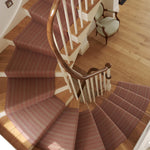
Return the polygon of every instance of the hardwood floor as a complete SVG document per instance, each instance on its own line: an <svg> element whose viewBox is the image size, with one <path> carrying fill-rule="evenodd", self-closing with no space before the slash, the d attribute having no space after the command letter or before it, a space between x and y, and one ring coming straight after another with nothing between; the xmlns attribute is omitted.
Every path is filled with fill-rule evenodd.
<svg viewBox="0 0 150 150"><path fill-rule="evenodd" d="M105 43L104 45L105 41L101 36L95 36L95 32L94 30L88 38L90 43L90 47L87 51L83 56L78 56L77 60L75 64L83 70L87 71L91 67L95 67L100 68L104 67L106 62L110 62L112 65L111 73L112 71L112 83L116 83L118 81L122 81L131 82L139 84L142 84L150 86L150 49L149 51L150 43L150 29L149 31L150 23L150 1L142 0L134 1L136 0L127 0L124 5L120 7L119 17L121 21L119 32L112 37L108 39L108 43L106 47ZM11 143L17 147L17 148L22 150L27 149L31 146L9 121L6 116L0 120L0 131L3 136ZM5 78L4 81L1 77L0 82L0 113L4 108L4 98L6 90ZM133 149L133 145L128 141L124 141L126 142L122 144L116 150L128 150ZM28 22L23 22L23 25L20 26L17 33L12 31L11 34L13 34L11 38L16 36ZM36 0L30 0L29 6L27 5L24 7L29 8ZM3 71L7 62L4 62L5 66L2 66L2 62L0 65ZM72 103L71 105L78 105L77 103L75 104ZM2 60L1 54L0 56L1 60ZM140 128L141 130L144 128ZM12 130L9 129L12 128Z"/></svg>
<svg viewBox="0 0 150 150"><path fill-rule="evenodd" d="M147 85L150 86L150 80L149 76L150 68L150 53L149 49L150 45L150 33L149 29L150 25L150 11L148 11L149 7L150 1L144 3L144 0L134 1L136 0L129 0L131 1L126 1L124 5L120 6L119 18L121 19L119 32L110 38L109 37L107 46L104 44L105 40L99 36L95 36L95 30L89 37L90 47L87 51L83 56L78 56L77 60L75 64L80 67L86 71L91 67L102 68L106 62L110 62L112 65L112 82L119 81L124 81Z"/></svg>

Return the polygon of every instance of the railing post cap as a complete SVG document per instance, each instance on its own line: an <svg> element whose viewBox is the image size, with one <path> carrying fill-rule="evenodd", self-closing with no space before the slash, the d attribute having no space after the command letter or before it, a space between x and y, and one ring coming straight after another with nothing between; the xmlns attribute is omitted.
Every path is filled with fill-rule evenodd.
<svg viewBox="0 0 150 150"><path fill-rule="evenodd" d="M105 67L110 68L111 68L111 64L110 63L106 63L105 66Z"/></svg>

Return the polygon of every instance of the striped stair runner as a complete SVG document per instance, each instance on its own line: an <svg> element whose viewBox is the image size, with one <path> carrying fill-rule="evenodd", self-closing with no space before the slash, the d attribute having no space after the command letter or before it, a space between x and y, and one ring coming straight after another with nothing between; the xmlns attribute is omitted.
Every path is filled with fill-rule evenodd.
<svg viewBox="0 0 150 150"><path fill-rule="evenodd" d="M97 106L92 112L94 118L98 129L106 149L107 150L113 150L121 143L125 140L126 140L126 137L125 136L117 126L109 117L101 108L102 107Z"/></svg>
<svg viewBox="0 0 150 150"><path fill-rule="evenodd" d="M36 52L44 54L49 56L53 56L54 58L54 55L50 47L47 39L46 26L44 26L32 20L26 27L23 31L14 41L17 48L22 49L27 49ZM63 46L63 44L59 33L55 32L56 34L55 33L56 39L60 42L58 43L60 50ZM66 41L68 40L67 38Z"/></svg>
<svg viewBox="0 0 150 150"><path fill-rule="evenodd" d="M114 93L130 103L134 105L138 108L142 110L143 111L145 111L149 103L148 99L135 93L131 91L118 86L117 86L114 92Z"/></svg>
<svg viewBox="0 0 150 150"><path fill-rule="evenodd" d="M54 77L55 75L55 70L57 62L55 58L50 56L48 56L38 53L23 49L16 49L5 71L8 77L28 77L32 78L43 77Z"/></svg>
<svg viewBox="0 0 150 150"><path fill-rule="evenodd" d="M53 90L54 84L54 79L52 78L9 78L8 81L7 89L6 106L6 112L9 113L16 112L14 111L20 110L37 103L46 99L53 96L54 92L54 88Z"/></svg>
<svg viewBox="0 0 150 150"><path fill-rule="evenodd" d="M122 98L114 93L110 95L108 99L109 100L114 103L120 107L124 109L128 112L133 115L139 119L141 119L144 113L144 112L139 109L127 101L126 101Z"/></svg>
<svg viewBox="0 0 150 150"><path fill-rule="evenodd" d="M74 108L66 108L62 114L58 117L56 121L49 129L45 135L41 140L38 145L39 148L46 150L55 150L59 149L68 150L74 150L75 143L76 137L77 127L78 123L78 119L79 113L78 109Z"/></svg>
<svg viewBox="0 0 150 150"><path fill-rule="evenodd" d="M94 120L90 112L87 110L88 111L80 112L79 117L78 128L77 133L76 144L76 148L74 149L79 150L105 150L102 140L97 128Z"/></svg>
<svg viewBox="0 0 150 150"><path fill-rule="evenodd" d="M131 83L122 82L118 82L118 84L117 85L129 90L136 93L137 94L142 96L146 98L150 101L150 87L141 85L139 85Z"/></svg>
<svg viewBox="0 0 150 150"><path fill-rule="evenodd" d="M15 125L31 144L36 145L37 141L38 143L39 141L47 131L47 130L53 123L62 112L64 110L65 106L63 102L57 98L55 97L53 97L46 100L40 102L27 108L25 108L22 110L9 114L8 115L8 116L12 121Z"/></svg>
<svg viewBox="0 0 150 150"><path fill-rule="evenodd" d="M119 128L124 134L126 137L130 137L129 136L138 123L139 121L139 119L138 119L134 116L129 113L120 107L110 101L109 101L105 99L101 105L101 107L103 110L110 118Z"/></svg>

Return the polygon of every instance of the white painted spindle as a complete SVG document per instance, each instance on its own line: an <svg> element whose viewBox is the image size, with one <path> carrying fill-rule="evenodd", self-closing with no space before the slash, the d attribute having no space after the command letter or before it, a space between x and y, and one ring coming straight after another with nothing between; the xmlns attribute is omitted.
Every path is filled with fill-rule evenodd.
<svg viewBox="0 0 150 150"><path fill-rule="evenodd" d="M90 102L92 102L92 100L90 90L89 79L87 79L86 82L87 90Z"/></svg>
<svg viewBox="0 0 150 150"><path fill-rule="evenodd" d="M69 78L68 80L67 76L68 78L67 73L61 65L61 64L58 60L58 64L60 68L60 69L63 74L64 79L68 87L70 94L71 92L71 88L69 82Z"/></svg>
<svg viewBox="0 0 150 150"><path fill-rule="evenodd" d="M94 102L95 102L95 92L94 88L93 77L90 78L92 93Z"/></svg>
<svg viewBox="0 0 150 150"><path fill-rule="evenodd" d="M99 91L98 80L98 76L96 74L95 78L95 82L96 86L97 96L99 96Z"/></svg>
<svg viewBox="0 0 150 150"><path fill-rule="evenodd" d="M60 18L59 12L58 9L56 15L59 27L60 31L63 44L65 52L66 57L67 59L67 61L70 65L70 61L69 60L67 48L65 39L62 26Z"/></svg>
<svg viewBox="0 0 150 150"><path fill-rule="evenodd" d="M67 9L66 0L62 0L63 4L64 11L65 13L65 17L67 26L69 38L71 48L73 51L73 44L71 35L70 26L68 14Z"/></svg>
<svg viewBox="0 0 150 150"><path fill-rule="evenodd" d="M103 81L104 91L106 91L106 74L107 73L103 72Z"/></svg>
<svg viewBox="0 0 150 150"><path fill-rule="evenodd" d="M60 53L60 50L58 46L56 38L54 33L53 32L53 36L56 47L57 48L59 53Z"/></svg>
<svg viewBox="0 0 150 150"><path fill-rule="evenodd" d="M110 67L107 71L107 79L108 77L107 82L107 91L110 91L111 89L110 77L111 77L110 71Z"/></svg>
<svg viewBox="0 0 150 150"><path fill-rule="evenodd" d="M68 74L69 78L72 88L75 98L78 100L77 92L76 91L75 86L73 82L72 78L70 74Z"/></svg>
<svg viewBox="0 0 150 150"><path fill-rule="evenodd" d="M102 77L100 73L99 75L100 87L101 95L103 95L103 91L102 82Z"/></svg>
<svg viewBox="0 0 150 150"><path fill-rule="evenodd" d="M81 93L84 104L85 103L85 99L83 91L81 84L81 82L78 78L78 82Z"/></svg>
<svg viewBox="0 0 150 150"><path fill-rule="evenodd" d="M71 5L73 18L74 26L75 33L77 36L78 33L76 19L75 11L74 4L74 0L71 0Z"/></svg>
<svg viewBox="0 0 150 150"><path fill-rule="evenodd" d="M94 4L94 0L91 0L91 4L93 5Z"/></svg>
<svg viewBox="0 0 150 150"><path fill-rule="evenodd" d="M85 10L88 11L88 0L85 0Z"/></svg>
<svg viewBox="0 0 150 150"><path fill-rule="evenodd" d="M81 28L83 28L83 24L82 13L82 9L81 0L78 0L79 6L79 12L80 18Z"/></svg>

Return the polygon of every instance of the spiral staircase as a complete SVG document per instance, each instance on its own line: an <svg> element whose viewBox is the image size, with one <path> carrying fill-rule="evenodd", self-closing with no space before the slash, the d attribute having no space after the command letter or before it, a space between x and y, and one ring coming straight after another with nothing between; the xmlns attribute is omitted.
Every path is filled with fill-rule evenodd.
<svg viewBox="0 0 150 150"><path fill-rule="evenodd" d="M7 91L5 109L6 114L13 124L25 138L30 143L27 149L56 150L102 150L127 149L125 150L133 149L133 146L140 136L142 132L138 127L144 129L150 118L146 111L149 107L150 97L150 87L143 86L124 82L118 82L115 86L115 90L110 92L111 88L111 76L110 71L111 65L107 62L103 69L90 68L88 72L83 75L81 68L75 69L74 63L79 53L82 54L85 52L89 45L87 38L89 31L93 29L92 24L93 17L86 15L98 7L99 1L88 1L88 11L84 9L85 1L73 1L74 11L72 8L72 1L67 0L62 2L58 0L53 1L49 0L40 0L31 7L29 11L32 19L22 32L14 40L16 48L8 65L5 72L8 78L7 85ZM65 8L67 8L68 18L68 23L65 22L66 19ZM104 95L109 92L109 97ZM74 21L76 17L76 26ZM69 23L70 28L67 27ZM50 8L52 8L50 13Z"/></svg>

